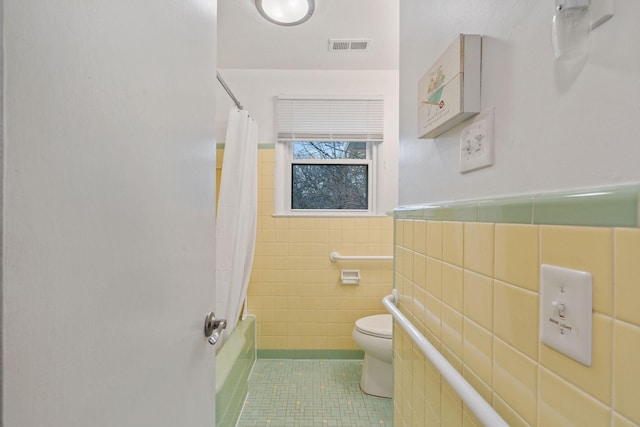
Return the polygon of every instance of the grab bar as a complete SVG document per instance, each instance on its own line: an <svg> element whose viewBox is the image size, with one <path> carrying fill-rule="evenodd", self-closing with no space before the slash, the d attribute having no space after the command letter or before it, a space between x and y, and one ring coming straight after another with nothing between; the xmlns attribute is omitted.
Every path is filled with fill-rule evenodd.
<svg viewBox="0 0 640 427"><path fill-rule="evenodd" d="M397 301L397 291L394 289L394 294L383 297L383 303L392 316L409 335L452 388L457 392L459 396L484 426L497 427L510 427L463 377L421 333L417 329L401 312L394 303Z"/></svg>
<svg viewBox="0 0 640 427"><path fill-rule="evenodd" d="M329 257L332 262L335 262L339 260L392 260L394 256L342 256L337 252L332 252Z"/></svg>

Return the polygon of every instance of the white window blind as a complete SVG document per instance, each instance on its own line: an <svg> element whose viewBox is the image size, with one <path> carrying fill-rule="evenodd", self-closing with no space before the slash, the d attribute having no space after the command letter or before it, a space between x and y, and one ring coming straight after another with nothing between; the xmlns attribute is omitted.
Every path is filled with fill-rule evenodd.
<svg viewBox="0 0 640 427"><path fill-rule="evenodd" d="M277 113L277 137L279 141L360 141L383 142L384 116L384 101L380 99L308 99L280 96L278 100Z"/></svg>

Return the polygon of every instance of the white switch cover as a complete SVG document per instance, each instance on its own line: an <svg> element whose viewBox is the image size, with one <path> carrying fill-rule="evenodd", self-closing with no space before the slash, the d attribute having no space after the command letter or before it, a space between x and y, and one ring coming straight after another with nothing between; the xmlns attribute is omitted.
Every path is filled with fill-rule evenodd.
<svg viewBox="0 0 640 427"><path fill-rule="evenodd" d="M551 265L542 265L540 277L540 340L545 344L587 366L591 366L592 346L592 278L590 273Z"/></svg>
<svg viewBox="0 0 640 427"><path fill-rule="evenodd" d="M493 109L490 113L479 115L477 119L471 124L463 129L460 138L460 172L463 173L493 165Z"/></svg>

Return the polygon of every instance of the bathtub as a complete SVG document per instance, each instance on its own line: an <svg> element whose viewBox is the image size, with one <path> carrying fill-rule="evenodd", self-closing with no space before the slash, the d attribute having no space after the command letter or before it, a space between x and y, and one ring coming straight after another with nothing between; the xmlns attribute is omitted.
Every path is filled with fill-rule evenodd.
<svg viewBox="0 0 640 427"><path fill-rule="evenodd" d="M216 426L235 426L247 395L248 387L248 379L252 368L256 360L256 324L255 316L249 315L241 321L216 355Z"/></svg>

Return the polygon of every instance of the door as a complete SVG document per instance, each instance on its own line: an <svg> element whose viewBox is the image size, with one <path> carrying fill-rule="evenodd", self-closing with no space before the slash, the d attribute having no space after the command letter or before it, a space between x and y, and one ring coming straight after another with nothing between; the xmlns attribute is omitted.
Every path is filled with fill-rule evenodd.
<svg viewBox="0 0 640 427"><path fill-rule="evenodd" d="M5 427L78 426L192 427L214 425L214 351L203 334L205 315L214 305L214 253L215 163L214 116L216 20L216 0L93 0L89 1L3 0L4 150L2 283L3 287L3 422Z"/></svg>

